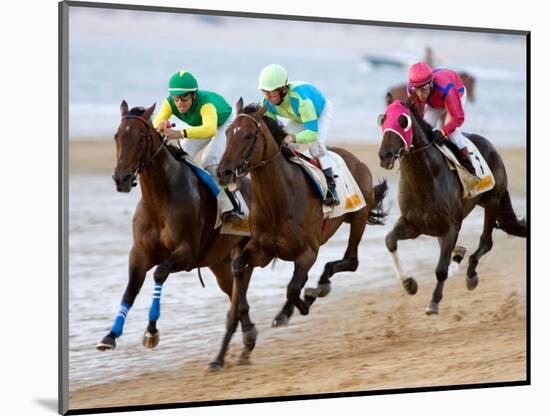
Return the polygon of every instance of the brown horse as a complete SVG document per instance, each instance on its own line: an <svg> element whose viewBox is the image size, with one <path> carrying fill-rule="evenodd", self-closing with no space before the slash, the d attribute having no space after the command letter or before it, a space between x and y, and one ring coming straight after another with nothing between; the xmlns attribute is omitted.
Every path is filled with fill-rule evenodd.
<svg viewBox="0 0 550 416"><path fill-rule="evenodd" d="M246 297L249 277L254 267L265 267L274 257L294 262L295 267L293 275L287 289L287 301L273 322L274 326L287 324L295 305L303 315L308 314L309 308L317 296L326 296L330 289L330 277L337 272L357 270L358 264L358 247L367 224L382 224L386 213L382 212L381 204L387 190L385 181L373 188L371 173L367 166L346 150L335 148L330 149L342 156L358 184L368 205L357 211L334 219L324 220L321 199L309 182L310 180L299 166L286 160L281 151L282 140L286 135L284 128L276 121L264 115L267 108L252 104L243 109L242 97L237 104L237 116L227 130L228 145L218 167L218 176L222 184L232 184L236 177L250 172L252 191L250 213L251 238L239 257L232 264L238 291L238 310L234 298L228 316L226 336L217 360L211 363L211 367L222 367L228 343L240 317L247 344L254 345L256 330L248 315L249 308ZM347 250L343 259L326 264L316 289L306 289L306 299L302 300L299 295L308 278L308 273L317 258L319 247L327 241L344 222L351 224Z"/></svg>
<svg viewBox="0 0 550 416"><path fill-rule="evenodd" d="M463 199L462 188L456 173L449 169L442 154L431 141L432 128L420 118L412 99L402 105L403 110L396 120L403 129L413 128L412 148L407 150L404 140L392 130L385 130L379 151L380 165L387 169L392 169L396 159L400 158L400 177L398 197L401 215L391 232L386 236L386 246L392 256L398 278L410 295L417 292L417 283L412 277L408 277L403 273L397 253L397 241L405 239L414 239L422 234L437 237L440 245L440 257L435 271L437 282L431 301L426 311L427 314L439 314L439 304L443 295L443 289L463 219L478 205L484 208L484 225L478 249L470 256L466 280L468 289L473 290L478 284L477 266L480 258L493 247L492 232L494 228L499 228L512 236L527 237L527 228L525 220L518 221L513 209L507 187L507 177L504 163L493 145L483 137L473 134L465 134L477 147L487 162L494 176L495 184L493 189L470 199ZM459 263L465 253L464 249L456 247L453 260ZM388 93L386 103L390 105L394 98ZM385 113L380 121L384 123ZM406 114L409 108L410 115Z"/></svg>
<svg viewBox="0 0 550 416"><path fill-rule="evenodd" d="M475 103L475 78L469 74L464 72L460 72L459 75L466 89L467 93L467 100ZM407 90L407 84L399 84L389 89L389 92L395 100L406 101L408 97Z"/></svg>
<svg viewBox="0 0 550 416"><path fill-rule="evenodd" d="M156 265L154 274L155 290L149 316L149 323L142 342L146 348L156 347L159 340L159 333L156 324L160 314L160 300L161 288L170 273L202 267L209 267L216 277L219 287L231 298L233 287L233 277L231 271L231 255L236 256L250 238L221 234L215 227L217 210L215 196L197 176L189 165L176 160L158 132L153 128L149 120L155 106L148 108L135 108L129 111L127 103L123 101L120 108L122 120L115 135L117 163L113 178L119 192L130 192L138 176L142 194L133 218L133 244L129 257L129 280L123 296L120 309L111 330L96 347L100 350L115 349L116 339L121 335L126 316L143 284L147 271ZM250 181L243 181L241 189L244 197L248 201Z"/></svg>

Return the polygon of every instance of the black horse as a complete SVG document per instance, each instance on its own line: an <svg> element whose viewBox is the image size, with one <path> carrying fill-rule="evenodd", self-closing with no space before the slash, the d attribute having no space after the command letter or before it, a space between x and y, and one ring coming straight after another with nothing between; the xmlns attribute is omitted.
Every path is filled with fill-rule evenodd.
<svg viewBox="0 0 550 416"><path fill-rule="evenodd" d="M485 209L483 230L478 248L469 258L466 281L468 289L473 290L478 284L477 266L480 258L493 247L492 232L494 228L499 228L512 236L527 237L526 219L518 220L512 206L507 186L507 177L504 163L494 146L483 137L473 134L466 134L467 138L475 144L487 162L494 176L495 184L493 189L470 199L463 199L462 188L457 175L448 168L443 155L431 142L432 128L420 118L412 102L402 102L403 112L396 120L403 129L413 128L412 150L407 149L404 141L395 131L387 130L383 133L382 141L379 151L380 164L383 168L392 169L396 159L400 158L400 177L398 197L401 215L391 232L386 236L386 245L392 256L398 277L409 294L414 294L417 290L417 282L412 278L404 275L397 253L397 241L407 239L414 239L422 234L437 237L440 245L440 257L435 271L437 282L431 301L426 311L427 314L438 314L444 286L452 256L454 261L461 262L465 250L458 249L453 253L463 220L477 204ZM393 97L389 93L386 98L387 106L393 102ZM379 121L384 122L387 112Z"/></svg>

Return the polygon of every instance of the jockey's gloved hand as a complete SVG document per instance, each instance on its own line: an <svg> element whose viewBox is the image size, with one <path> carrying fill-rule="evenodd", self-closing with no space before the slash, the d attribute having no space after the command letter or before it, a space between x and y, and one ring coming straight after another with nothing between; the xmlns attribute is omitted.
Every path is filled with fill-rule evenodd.
<svg viewBox="0 0 550 416"><path fill-rule="evenodd" d="M178 139L182 137L182 132L179 130L169 128L164 130L164 136L169 140Z"/></svg>
<svg viewBox="0 0 550 416"><path fill-rule="evenodd" d="M283 140L283 144L287 145L291 143L295 143L296 142L296 138L294 134L288 134Z"/></svg>
<svg viewBox="0 0 550 416"><path fill-rule="evenodd" d="M443 143L446 138L446 137L442 131L443 130L438 129L434 129L432 132L432 141L433 141L437 144L443 144Z"/></svg>
<svg viewBox="0 0 550 416"><path fill-rule="evenodd" d="M173 127L169 120L163 120L161 121L160 121L157 127L157 131L161 133L163 133L165 129L167 129Z"/></svg>

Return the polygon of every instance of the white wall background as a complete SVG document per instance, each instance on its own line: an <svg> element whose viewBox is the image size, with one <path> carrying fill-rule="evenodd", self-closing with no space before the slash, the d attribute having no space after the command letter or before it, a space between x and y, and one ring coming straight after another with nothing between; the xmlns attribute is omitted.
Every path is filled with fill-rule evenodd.
<svg viewBox="0 0 550 416"><path fill-rule="evenodd" d="M2 306L4 339L0 344L2 392L1 414L47 415L55 413L57 390L57 58L57 0L29 0L4 3L0 19L2 50L0 102L3 126L0 156L1 200L0 233L2 237L1 256L4 265ZM532 282L532 386L524 387L379 396L357 398L171 410L147 412L151 415L224 415L335 414L363 415L394 414L495 415L548 414L549 362L548 311L549 277L543 262L543 233L548 227L546 196L549 187L542 170L545 146L548 142L547 115L549 54L547 45L550 40L547 10L543 2L486 3L468 0L459 2L425 1L359 2L355 0L322 3L314 0L263 2L248 0L186 0L135 0L141 4L285 14L325 16L374 20L487 27L532 31L532 168ZM28 112L32 112L37 124L27 125ZM31 281L25 278L31 272L42 277Z"/></svg>

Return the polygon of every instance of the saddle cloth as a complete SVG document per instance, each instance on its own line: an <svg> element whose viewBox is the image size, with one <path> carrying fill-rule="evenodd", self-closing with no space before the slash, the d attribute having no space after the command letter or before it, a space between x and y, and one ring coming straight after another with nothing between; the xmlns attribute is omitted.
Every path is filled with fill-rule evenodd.
<svg viewBox="0 0 550 416"><path fill-rule="evenodd" d="M323 211L325 218L335 218L350 212L354 212L366 206L366 202L362 193L358 185L341 156L334 152L330 151L328 152L333 164L333 170L335 177L336 188L340 202L337 206L329 207L323 204ZM325 197L328 189L325 176L321 169L311 163L300 157L293 156L288 159L294 163L298 164L310 178L313 185L318 192L322 201ZM303 154L309 158L312 156L306 150Z"/></svg>
<svg viewBox="0 0 550 416"><path fill-rule="evenodd" d="M465 138L467 146L470 152L470 157L478 178L473 177L460 163L452 151L446 146L436 146L443 154L446 158L449 168L457 172L463 188L463 198L468 199L472 198L480 194L491 190L495 185L495 179L487 163L475 145L469 139Z"/></svg>
<svg viewBox="0 0 550 416"><path fill-rule="evenodd" d="M193 161L193 159L188 156L184 156L181 160L189 165L201 181L205 184L212 194L217 200L217 214L215 228L221 227L220 233L245 236L250 236L250 232L248 219L249 215L249 209L240 191L233 192L240 203L241 210L244 214L243 222L239 225L237 225L227 222L222 222L221 217L222 213L233 210L233 206L225 192L221 190L217 183L206 170Z"/></svg>

